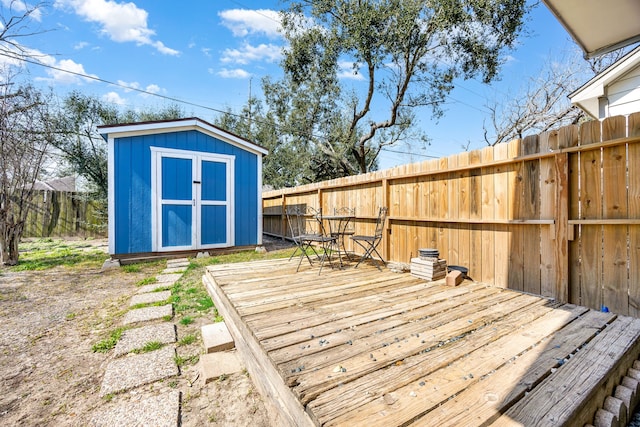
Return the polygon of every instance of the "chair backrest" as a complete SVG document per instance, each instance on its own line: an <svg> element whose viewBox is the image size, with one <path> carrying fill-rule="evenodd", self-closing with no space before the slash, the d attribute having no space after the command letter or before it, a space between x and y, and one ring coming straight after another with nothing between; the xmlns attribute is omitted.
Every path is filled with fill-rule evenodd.
<svg viewBox="0 0 640 427"><path fill-rule="evenodd" d="M287 222L290 234L290 237L295 238L301 235L304 228L304 223L301 224L300 217L299 208L297 207L291 206L286 208L286 212Z"/></svg>
<svg viewBox="0 0 640 427"><path fill-rule="evenodd" d="M292 239L303 235L317 234L322 231L319 229L317 217L321 214L315 208L303 206L290 206L292 207L287 207L286 214L290 232Z"/></svg>
<svg viewBox="0 0 640 427"><path fill-rule="evenodd" d="M343 207L341 208L334 208L334 215L343 215L348 216L355 217L355 208ZM347 233L351 233L355 231L355 221L350 220L346 224L346 225L342 231Z"/></svg>
<svg viewBox="0 0 640 427"><path fill-rule="evenodd" d="M376 223L375 235L377 238L381 238L383 233L384 226L388 211L388 207L380 207Z"/></svg>

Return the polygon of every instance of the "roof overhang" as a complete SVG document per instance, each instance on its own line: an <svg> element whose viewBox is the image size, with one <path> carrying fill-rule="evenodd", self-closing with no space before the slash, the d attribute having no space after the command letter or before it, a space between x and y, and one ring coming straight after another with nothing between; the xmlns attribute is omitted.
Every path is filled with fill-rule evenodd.
<svg viewBox="0 0 640 427"><path fill-rule="evenodd" d="M110 125L103 125L97 127L99 133L106 139L110 137L119 138L152 134L193 130L197 130L220 139L226 142L253 153L263 155L267 155L269 150L246 139L231 133L198 118L184 118L182 119L168 120Z"/></svg>
<svg viewBox="0 0 640 427"><path fill-rule="evenodd" d="M583 50L586 57L591 58L640 41L640 0L543 0L543 2L559 21Z"/></svg>

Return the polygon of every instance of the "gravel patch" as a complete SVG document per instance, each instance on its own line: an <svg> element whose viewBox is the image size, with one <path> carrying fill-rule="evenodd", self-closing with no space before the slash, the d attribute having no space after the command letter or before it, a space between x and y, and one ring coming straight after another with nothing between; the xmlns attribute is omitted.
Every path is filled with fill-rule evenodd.
<svg viewBox="0 0 640 427"><path fill-rule="evenodd" d="M179 371L174 359L175 357L175 351L173 347L167 346L155 351L138 355L134 355L114 360L108 365L105 373L100 391L100 397L113 393L124 391L169 377L178 375Z"/></svg>

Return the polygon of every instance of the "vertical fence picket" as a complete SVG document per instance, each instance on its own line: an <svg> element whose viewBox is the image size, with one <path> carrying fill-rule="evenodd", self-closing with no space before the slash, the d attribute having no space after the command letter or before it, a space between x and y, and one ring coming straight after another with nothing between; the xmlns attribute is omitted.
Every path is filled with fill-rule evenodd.
<svg viewBox="0 0 640 427"><path fill-rule="evenodd" d="M632 223L629 227L629 315L636 317L640 317L640 225ZM628 213L630 218L635 219L640 219L640 144L628 144L628 167L629 171L628 184ZM632 114L628 118L628 129L629 137L640 137L640 112Z"/></svg>
<svg viewBox="0 0 640 427"><path fill-rule="evenodd" d="M602 225L589 225L580 226L580 282L581 304L591 307L601 307L602 300ZM580 219L602 219L601 154L601 149L581 151L580 160ZM585 146L600 142L600 131L601 123L597 121L583 123L580 129L580 145Z"/></svg>
<svg viewBox="0 0 640 427"><path fill-rule="evenodd" d="M613 312L628 315L628 283L627 260L627 242L628 224L618 224L614 225L603 225L603 304ZM628 217L626 170L627 164L626 145L618 145L611 147L605 147L602 154L603 164L602 170L603 176L603 219L619 219ZM626 137L626 118L621 116L606 118L602 124L603 141Z"/></svg>

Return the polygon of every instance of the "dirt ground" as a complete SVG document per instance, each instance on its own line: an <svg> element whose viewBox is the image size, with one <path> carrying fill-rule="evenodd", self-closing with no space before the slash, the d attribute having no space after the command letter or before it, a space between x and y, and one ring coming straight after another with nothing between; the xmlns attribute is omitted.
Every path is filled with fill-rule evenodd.
<svg viewBox="0 0 640 427"><path fill-rule="evenodd" d="M113 350L107 353L94 353L91 346L104 337L106 332L121 324L122 317L128 310L129 300L136 291L136 282L159 273L160 266L143 267L141 272L127 273L119 269L104 271L74 271L60 267L40 272L10 272L0 269L0 391L0 425L51 426L85 426L90 424L92 413L110 403L98 395L106 366L113 358ZM179 378L141 388L113 399L141 399L164 388L179 388L182 392L182 426L218 425L231 426L270 426L269 421L261 399L250 378L242 372L206 385L198 376L198 365L183 367Z"/></svg>

